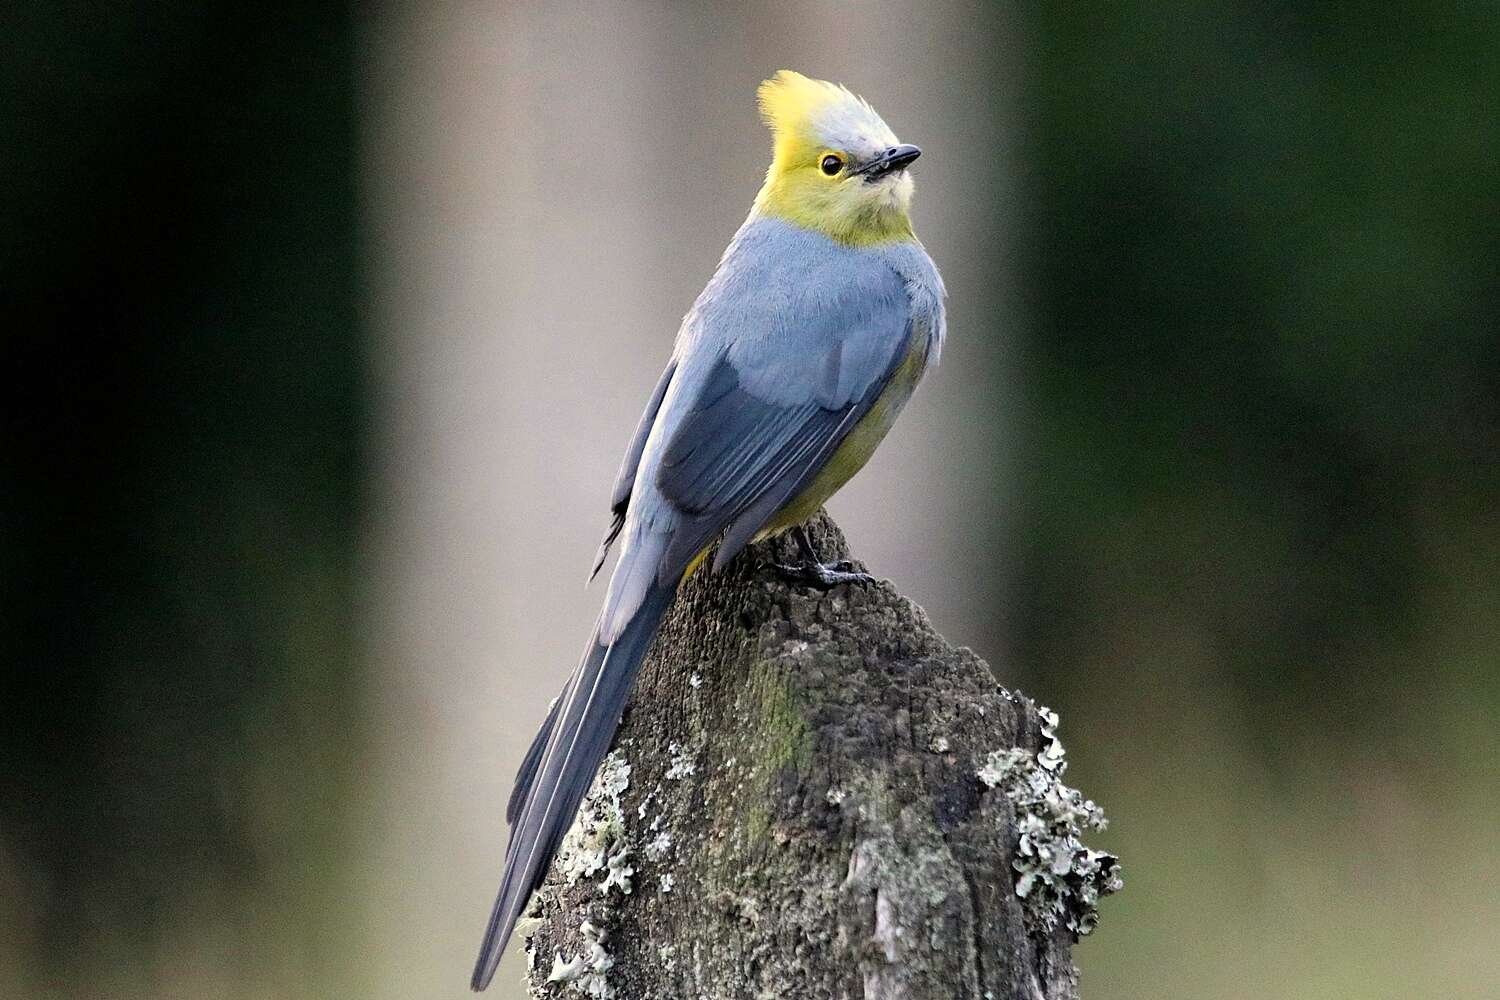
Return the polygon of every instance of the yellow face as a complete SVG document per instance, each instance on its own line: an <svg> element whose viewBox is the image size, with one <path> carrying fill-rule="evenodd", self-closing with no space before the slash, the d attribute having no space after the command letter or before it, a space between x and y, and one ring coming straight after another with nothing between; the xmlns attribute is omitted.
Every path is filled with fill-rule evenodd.
<svg viewBox="0 0 1500 1000"><path fill-rule="evenodd" d="M774 157L755 209L821 232L841 242L860 246L913 238L908 212L914 186L906 167L920 154L916 147L903 145L867 103L839 86L783 70L760 87L761 110L775 137Z"/></svg>

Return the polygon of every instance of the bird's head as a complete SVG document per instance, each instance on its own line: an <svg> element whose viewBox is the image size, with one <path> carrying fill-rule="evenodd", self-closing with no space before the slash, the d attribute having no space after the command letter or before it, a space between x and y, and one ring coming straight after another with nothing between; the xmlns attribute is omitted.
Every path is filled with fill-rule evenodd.
<svg viewBox="0 0 1500 1000"><path fill-rule="evenodd" d="M869 245L913 237L908 213L914 186L906 167L921 154L918 147L900 144L892 131L868 103L840 85L810 78L784 69L759 86L760 110L774 137L773 159L755 206L759 213L783 218L849 245Z"/></svg>

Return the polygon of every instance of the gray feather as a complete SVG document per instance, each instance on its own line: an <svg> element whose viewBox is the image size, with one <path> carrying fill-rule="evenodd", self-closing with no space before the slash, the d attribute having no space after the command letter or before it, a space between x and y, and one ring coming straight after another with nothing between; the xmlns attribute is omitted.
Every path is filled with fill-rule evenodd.
<svg viewBox="0 0 1500 1000"><path fill-rule="evenodd" d="M571 687L571 679L549 705L547 714L519 767L506 811L506 822L513 826L533 783L538 765L556 721L559 705L567 697Z"/></svg>
<svg viewBox="0 0 1500 1000"><path fill-rule="evenodd" d="M650 397L622 461L611 496L611 524L599 547L589 579L593 579L601 569L610 547L619 535L623 527L640 460L656 417L676 370L676 359L668 363Z"/></svg>

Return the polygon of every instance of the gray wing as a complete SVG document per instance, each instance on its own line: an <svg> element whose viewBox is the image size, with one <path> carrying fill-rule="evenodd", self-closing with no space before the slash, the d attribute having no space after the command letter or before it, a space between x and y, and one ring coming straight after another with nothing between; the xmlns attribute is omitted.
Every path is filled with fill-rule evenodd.
<svg viewBox="0 0 1500 1000"><path fill-rule="evenodd" d="M650 397L622 461L611 497L611 524L599 547L589 579L593 579L601 569L610 547L622 530L640 461L658 412L676 371L677 365L675 357L666 367Z"/></svg>
<svg viewBox="0 0 1500 1000"><path fill-rule="evenodd" d="M506 810L506 823L514 827L534 779L548 740L556 724L560 704L568 699L573 681L571 677L560 693L549 704L547 713L518 769L513 788Z"/></svg>
<svg viewBox="0 0 1500 1000"><path fill-rule="evenodd" d="M800 344L787 338L765 339L748 349L726 351L709 370L693 400L667 439L656 470L656 486L681 517L658 569L662 583L682 570L723 531L724 537L714 563L716 570L733 558L779 509L801 493L852 429L882 395L911 346L913 326L905 291L896 279L895 294L866 300L857 312L835 308L809 320L810 329L789 332ZM808 344L822 344L821 352L811 353ZM788 364L789 353L801 363Z"/></svg>

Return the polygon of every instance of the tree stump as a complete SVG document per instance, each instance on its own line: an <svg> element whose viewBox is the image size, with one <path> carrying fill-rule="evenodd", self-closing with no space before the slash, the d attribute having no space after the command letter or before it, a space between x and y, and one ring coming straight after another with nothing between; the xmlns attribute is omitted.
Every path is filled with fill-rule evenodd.
<svg viewBox="0 0 1500 1000"><path fill-rule="evenodd" d="M1061 1000L1078 996L1070 946L1093 927L1097 899L1120 886L1116 860L1082 845L1080 831L1104 824L1098 809L1060 781L1065 764L1053 714L998 686L986 664L969 650L951 647L932 629L924 613L885 582L820 590L784 581L773 565L798 558L789 539L755 545L721 574L700 573L684 587L645 664L614 744L524 924L532 995L613 997L619 1000L813 1000L860 997L917 1000ZM807 530L823 559L847 559L845 540L821 513Z"/></svg>

